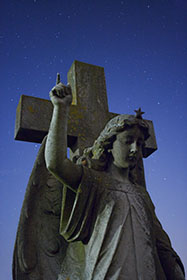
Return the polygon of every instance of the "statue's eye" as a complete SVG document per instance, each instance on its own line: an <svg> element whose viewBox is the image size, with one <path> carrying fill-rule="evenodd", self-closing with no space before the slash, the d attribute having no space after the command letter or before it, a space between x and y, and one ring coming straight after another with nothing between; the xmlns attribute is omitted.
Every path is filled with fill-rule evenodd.
<svg viewBox="0 0 187 280"><path fill-rule="evenodd" d="M126 140L125 143L126 144L128 145L133 143L133 141L129 139L130 140Z"/></svg>
<svg viewBox="0 0 187 280"><path fill-rule="evenodd" d="M124 144L129 145L133 143L134 142L134 138L131 136L127 136L124 140Z"/></svg>

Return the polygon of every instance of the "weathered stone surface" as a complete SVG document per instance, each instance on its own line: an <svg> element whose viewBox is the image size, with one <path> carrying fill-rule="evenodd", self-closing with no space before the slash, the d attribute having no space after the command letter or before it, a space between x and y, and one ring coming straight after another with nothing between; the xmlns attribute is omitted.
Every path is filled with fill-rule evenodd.
<svg viewBox="0 0 187 280"><path fill-rule="evenodd" d="M155 134L154 129L153 122L150 120L145 120L148 122L149 128L150 136L146 141L145 146L143 150L143 157L145 158L152 154L153 152L157 150L157 146Z"/></svg>
<svg viewBox="0 0 187 280"><path fill-rule="evenodd" d="M53 109L52 103L48 100L43 99L30 96L22 95L19 101L19 102L16 113L15 136L15 140L19 140L32 142L41 143L44 137L47 133L48 131L51 118Z"/></svg>

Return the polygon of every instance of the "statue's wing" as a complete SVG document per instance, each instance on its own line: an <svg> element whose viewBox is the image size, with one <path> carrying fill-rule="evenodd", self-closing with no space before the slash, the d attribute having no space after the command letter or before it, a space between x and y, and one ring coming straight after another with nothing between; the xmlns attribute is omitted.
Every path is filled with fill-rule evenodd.
<svg viewBox="0 0 187 280"><path fill-rule="evenodd" d="M67 245L67 243L59 233L60 218L62 198L62 184L55 179L46 169L44 157L45 140L44 140L39 151L34 167L29 180L23 204L19 223L15 245L13 263L13 280L56 280L60 271L60 266L65 256Z"/></svg>

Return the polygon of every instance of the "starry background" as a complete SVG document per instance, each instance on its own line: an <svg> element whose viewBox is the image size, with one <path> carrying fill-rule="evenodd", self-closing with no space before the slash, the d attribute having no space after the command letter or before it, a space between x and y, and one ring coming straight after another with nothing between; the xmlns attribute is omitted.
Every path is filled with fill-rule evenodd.
<svg viewBox="0 0 187 280"><path fill-rule="evenodd" d="M186 153L187 128L186 124L187 116L186 110L187 46L186 30L187 24L187 0L181 0L94 0L13 0L7 1L1 0L0 37L1 85L0 118L1 116L0 175L1 190L0 195L0 261L1 265L0 278L4 280L11 280L11 266L14 243L18 221L26 187L39 146L39 144L14 141L14 127L16 108L21 94L29 95L48 99L48 93L55 83L56 73L60 72L62 76L62 82L67 83L66 76L73 61L76 60L104 67L106 79L109 107L111 112L132 114L134 110L141 106L146 113L145 118L153 120L157 139L158 150L144 161L147 185L148 190L156 207L156 212L164 228L170 236L173 246L180 256L187 270L187 224L186 211L187 191L185 185L187 180L186 169L187 164Z"/></svg>

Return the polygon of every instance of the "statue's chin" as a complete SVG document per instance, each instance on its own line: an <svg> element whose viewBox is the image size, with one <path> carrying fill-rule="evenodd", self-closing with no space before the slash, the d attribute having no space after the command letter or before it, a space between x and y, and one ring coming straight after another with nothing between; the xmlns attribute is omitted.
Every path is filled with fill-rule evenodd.
<svg viewBox="0 0 187 280"><path fill-rule="evenodd" d="M113 162L113 166L114 165L118 168L122 169L123 167L124 169L128 168L128 164L125 164L122 162L114 160Z"/></svg>
<svg viewBox="0 0 187 280"><path fill-rule="evenodd" d="M129 166L129 169L132 170L136 167L136 164L133 164Z"/></svg>

